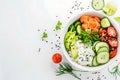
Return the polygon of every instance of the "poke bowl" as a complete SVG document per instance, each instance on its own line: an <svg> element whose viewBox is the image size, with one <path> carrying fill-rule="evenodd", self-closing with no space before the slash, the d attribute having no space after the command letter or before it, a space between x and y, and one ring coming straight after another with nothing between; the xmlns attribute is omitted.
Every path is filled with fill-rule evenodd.
<svg viewBox="0 0 120 80"><path fill-rule="evenodd" d="M62 39L62 47L63 53L66 58L71 65L72 65L77 69L84 71L94 71L102 69L108 66L113 63L113 62L120 54L118 50L120 50L119 43L120 39L120 35L119 26L113 19L108 16L104 15L104 14L92 11L87 11L89 12L84 12L77 15L70 19L66 25L62 33L63 38Z"/></svg>

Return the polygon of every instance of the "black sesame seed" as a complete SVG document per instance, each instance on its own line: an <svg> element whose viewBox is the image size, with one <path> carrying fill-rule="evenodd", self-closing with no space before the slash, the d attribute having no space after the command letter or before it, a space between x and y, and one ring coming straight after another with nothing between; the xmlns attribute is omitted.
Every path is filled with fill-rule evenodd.
<svg viewBox="0 0 120 80"><path fill-rule="evenodd" d="M53 47L50 48L53 49Z"/></svg>
<svg viewBox="0 0 120 80"><path fill-rule="evenodd" d="M45 42L48 43L48 41Z"/></svg>
<svg viewBox="0 0 120 80"><path fill-rule="evenodd" d="M53 42L50 43L53 44Z"/></svg>
<svg viewBox="0 0 120 80"><path fill-rule="evenodd" d="M58 17L57 15L56 17Z"/></svg>
<svg viewBox="0 0 120 80"><path fill-rule="evenodd" d="M36 30L39 31L40 31L40 29Z"/></svg>
<svg viewBox="0 0 120 80"><path fill-rule="evenodd" d="M39 53L41 50L41 48L39 48L38 51Z"/></svg>

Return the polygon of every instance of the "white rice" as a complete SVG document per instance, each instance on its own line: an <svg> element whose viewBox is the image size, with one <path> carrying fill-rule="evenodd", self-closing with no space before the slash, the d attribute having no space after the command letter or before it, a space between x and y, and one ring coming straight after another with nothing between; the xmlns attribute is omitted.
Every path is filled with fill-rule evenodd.
<svg viewBox="0 0 120 80"><path fill-rule="evenodd" d="M86 66L92 66L92 60L95 54L93 50L92 51L92 46L88 46L81 42L81 40L80 40L76 42L76 45L78 49L78 53L79 57L78 58L74 60L73 58L73 62L74 61L81 65ZM69 54L70 56L72 55L70 54ZM69 53L71 53L70 51Z"/></svg>

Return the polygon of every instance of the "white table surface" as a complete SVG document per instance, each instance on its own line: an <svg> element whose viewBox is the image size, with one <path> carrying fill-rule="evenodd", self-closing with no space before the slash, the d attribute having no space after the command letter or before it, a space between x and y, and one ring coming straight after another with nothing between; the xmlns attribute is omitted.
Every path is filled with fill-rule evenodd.
<svg viewBox="0 0 120 80"><path fill-rule="evenodd" d="M72 18L74 15L83 12L80 10L76 10L72 9L72 5L73 7L77 1L78 3L82 2L80 7L84 7L83 11L88 10L93 10L91 7L91 0L4 0L0 0L0 80L78 80L73 77L72 76L67 74L59 76L55 76L55 71L57 67L57 65L52 62L51 57L55 52L58 52L62 54L62 50L57 50L57 49L54 44L58 44L60 41L57 42L58 38L60 35L60 31L53 31L55 27L57 21L60 20L62 21L63 25L69 20L68 17ZM83 80L114 80L114 77L108 72L108 68L95 72L77 72L78 76ZM115 15L111 17L117 16L120 16L120 8L119 6L120 0L112 0L110 1L113 1L118 5L118 9ZM43 41L42 40L41 38L42 34L45 30L48 34L47 42ZM66 61L63 54L63 62ZM111 64L112 67L116 64ZM106 0L104 1L106 2L111 0ZM72 13L74 14L70 14L70 10ZM118 77L118 80L120 80L120 77ZM89 9L88 8L87 10L88 6L90 6ZM40 47L40 52L38 51L39 49ZM53 42L53 44L50 43ZM113 62L116 63L118 62ZM98 78L100 77L101 79Z"/></svg>

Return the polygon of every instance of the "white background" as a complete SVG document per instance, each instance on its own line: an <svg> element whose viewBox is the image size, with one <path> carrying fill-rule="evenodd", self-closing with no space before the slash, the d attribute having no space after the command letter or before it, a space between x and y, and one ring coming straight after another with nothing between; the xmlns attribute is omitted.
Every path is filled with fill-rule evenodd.
<svg viewBox="0 0 120 80"><path fill-rule="evenodd" d="M75 0L0 0L0 80L75 80L75 78L69 75L55 76L55 71L57 67L57 65L52 62L51 57L55 52L58 52L62 54L62 50L57 50L54 46L54 44L58 42L56 42L57 37L55 36L56 34L60 36L60 31L53 31L58 20L61 20L64 27L65 22L69 20L67 17L69 16L70 18L76 14L81 12L83 11L72 11L74 12L72 15L68 13L71 11L71 7L75 4ZM78 75L82 80L93 80L91 79L97 80L98 76L101 77L101 80L114 80L114 77L108 72L107 68L99 71L101 73L93 74L92 73L94 72L79 72ZM87 8L85 7L90 6L90 10L94 10L91 7L91 0L77 0L78 2L82 2L82 7ZM48 35L48 43L45 42L41 40L42 33L45 31L46 28ZM111 0L115 2L118 6L118 10L114 16L120 16L120 10L119 5L120 1L118 0ZM38 52L38 50L40 47L42 51ZM63 55L63 61L66 61L64 57ZM51 41L55 43L51 45ZM109 0L105 0L105 2L109 1L111 1ZM80 74L82 75L80 77L79 74ZM39 33L38 29L40 29ZM118 76L118 80L120 79ZM53 49L50 48L53 47ZM113 66L113 64L110 65ZM106 77L106 79L103 78ZM101 12L103 11L98 11Z"/></svg>

